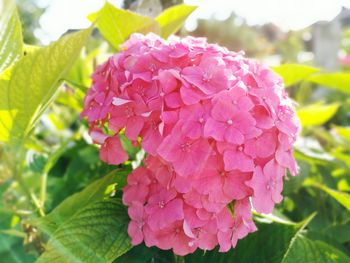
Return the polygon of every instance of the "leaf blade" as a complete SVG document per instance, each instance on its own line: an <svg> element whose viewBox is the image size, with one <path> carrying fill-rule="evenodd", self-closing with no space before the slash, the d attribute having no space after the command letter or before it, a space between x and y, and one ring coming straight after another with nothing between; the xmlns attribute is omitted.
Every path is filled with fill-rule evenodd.
<svg viewBox="0 0 350 263"><path fill-rule="evenodd" d="M350 94L350 74L348 73L341 72L338 72L334 73L322 73L311 76L306 80L326 87L332 89L345 93Z"/></svg>
<svg viewBox="0 0 350 263"><path fill-rule="evenodd" d="M350 258L341 251L327 244L327 250L325 250L324 243L320 241L308 239L303 235L303 230L314 216L314 214L302 222L296 225L276 223L257 223L258 231L249 235L238 242L237 247L226 253L219 253L216 251L206 251L208 252L198 251L192 255L186 256L185 261L187 263L215 262L219 263L234 262L270 263L277 263L304 262L315 263L348 262ZM302 242L306 239L308 243ZM331 261L335 259L340 259L337 261Z"/></svg>
<svg viewBox="0 0 350 263"><path fill-rule="evenodd" d="M119 189L124 186L126 179L126 172L120 172L119 169L111 172L105 176L93 182L80 192L74 194L66 199L51 212L51 213L35 222L34 223L38 228L50 235L54 233L60 225L67 221L76 213L90 203L96 201L102 200L105 198L108 187L112 185L116 185Z"/></svg>
<svg viewBox="0 0 350 263"><path fill-rule="evenodd" d="M47 249L36 262L85 262L90 263L101 262L111 262L132 248L127 232L127 226L129 220L126 209L122 204L120 200L103 200L91 204L85 207L57 229L50 240L47 245Z"/></svg>
<svg viewBox="0 0 350 263"><path fill-rule="evenodd" d="M59 86L62 77L72 65L90 34L92 29L90 28L73 34L69 34L49 46L35 50L18 61L13 68L9 79L0 79L0 122L3 130L0 136L0 140L13 144L21 144L23 140L29 133L38 119L53 99Z"/></svg>
<svg viewBox="0 0 350 263"><path fill-rule="evenodd" d="M156 19L160 25L161 34L161 38L162 37L166 39L167 38L172 34L176 33L181 27L187 18L197 7L195 6L191 6L183 4L181 4L165 9L160 15L156 17Z"/></svg>
<svg viewBox="0 0 350 263"><path fill-rule="evenodd" d="M297 84L298 83L306 79L316 73L320 71L320 69L304 65L296 64L284 64L280 66L278 66L273 68L273 70L283 78L286 87Z"/></svg>
<svg viewBox="0 0 350 263"><path fill-rule="evenodd" d="M0 58L0 73L7 68L14 62L22 56L23 45L21 24L15 4L13 0L1 0L0 3Z"/></svg>
<svg viewBox="0 0 350 263"><path fill-rule="evenodd" d="M297 114L299 118L301 121L302 126L317 126L325 124L328 121L335 115L340 105L339 103L334 103L326 105L321 103L317 103L304 107L297 110Z"/></svg>
<svg viewBox="0 0 350 263"><path fill-rule="evenodd" d="M103 37L117 50L119 49L119 45L123 43L131 34L136 32L141 33L146 33L150 32L159 33L159 25L157 21L150 17L143 16L129 11L120 9L115 7L107 2L98 12L90 14L88 17L89 21L96 23L96 25Z"/></svg>

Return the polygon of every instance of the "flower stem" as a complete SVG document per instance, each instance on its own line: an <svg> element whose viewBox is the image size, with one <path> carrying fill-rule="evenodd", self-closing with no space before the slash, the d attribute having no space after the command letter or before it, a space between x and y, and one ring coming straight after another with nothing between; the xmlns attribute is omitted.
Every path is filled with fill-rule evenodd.
<svg viewBox="0 0 350 263"><path fill-rule="evenodd" d="M174 254L175 259L175 263L185 263L185 258L183 256L179 256Z"/></svg>
<svg viewBox="0 0 350 263"><path fill-rule="evenodd" d="M36 196L29 188L23 177L23 175L24 165L23 165L25 157L25 152L23 149L17 148L17 151L11 152L15 158L11 159L9 158L5 158L8 160L6 160L9 165L12 169L13 174L13 178L17 181L18 185L21 189L28 200L31 200L32 205L36 208L40 216L44 216L45 214L40 203L40 202ZM17 152L17 154L15 153L13 152Z"/></svg>

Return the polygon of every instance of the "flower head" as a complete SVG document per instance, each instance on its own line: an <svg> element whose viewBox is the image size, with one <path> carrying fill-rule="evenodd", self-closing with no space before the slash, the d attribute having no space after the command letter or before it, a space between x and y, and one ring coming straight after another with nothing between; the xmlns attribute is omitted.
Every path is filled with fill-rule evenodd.
<svg viewBox="0 0 350 263"><path fill-rule="evenodd" d="M197 248L210 250L219 244L221 253L235 247L238 241L256 230L251 212L253 208L259 213L271 213L276 203L282 200L283 179L287 168L295 176L298 171L292 148L300 128L292 103L284 90L281 79L268 68L254 61L244 58L243 53L231 52L217 45L207 43L205 39L188 37L183 39L173 37L166 41L153 34L133 34L127 42L122 45L122 52L113 56L105 63L98 67L92 78L93 82L85 99L82 116L87 118L93 143L101 145L100 156L105 162L116 165L126 161L128 157L118 136L122 133L135 144L140 144L147 155L143 165L129 174L127 184L123 190L123 203L128 206L130 221L128 229L132 244L136 245L144 241L147 246L156 246L162 249L173 249L175 254L184 255L194 252Z"/></svg>

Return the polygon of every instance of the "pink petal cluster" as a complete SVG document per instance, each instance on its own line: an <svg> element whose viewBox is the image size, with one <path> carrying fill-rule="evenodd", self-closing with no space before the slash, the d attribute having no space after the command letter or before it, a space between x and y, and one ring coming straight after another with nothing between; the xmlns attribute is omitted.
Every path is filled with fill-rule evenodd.
<svg viewBox="0 0 350 263"><path fill-rule="evenodd" d="M210 250L219 245L222 253L236 246L238 240L256 230L252 217L252 208L259 213L270 213L282 199L281 195L286 169L293 175L297 175L297 166L292 154L292 146L299 131L300 126L291 101L285 93L281 79L268 68L244 57L242 53L231 52L217 45L206 43L205 39L188 37L183 39L175 38L166 41L153 34L146 35L134 34L122 47L122 52L112 56L93 73L93 83L85 99L85 106L82 115L87 118L94 142L101 145L100 158L109 164L119 164L129 159L118 137L121 132L136 145L140 143L147 154L144 165L134 170L128 177L127 185L123 190L123 203L127 205L130 218L128 232L135 246L144 241L147 246L156 246L162 249L172 249L177 255L185 255L198 249Z"/></svg>
<svg viewBox="0 0 350 263"><path fill-rule="evenodd" d="M344 55L346 56L342 56L339 60L340 64L345 67L350 67L350 55Z"/></svg>

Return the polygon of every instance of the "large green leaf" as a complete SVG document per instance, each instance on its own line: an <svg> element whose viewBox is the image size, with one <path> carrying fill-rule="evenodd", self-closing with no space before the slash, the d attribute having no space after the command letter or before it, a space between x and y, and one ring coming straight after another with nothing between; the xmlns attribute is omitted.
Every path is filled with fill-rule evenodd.
<svg viewBox="0 0 350 263"><path fill-rule="evenodd" d="M335 248L320 241L314 241L307 238L303 235L303 231L309 220L304 221L306 222L297 225L274 223L273 224L261 223L257 224L258 231L239 241L236 248L227 253L220 253L213 251L204 253L198 252L192 255L186 257L186 263L214 262L218 263L235 262L264 263L292 263L297 262L320 263L341 263L350 262L350 258L343 252Z"/></svg>
<svg viewBox="0 0 350 263"><path fill-rule="evenodd" d="M278 66L273 68L276 73L280 75L283 79L285 84L287 87L295 84L306 79L315 73L320 71L320 69L304 65L294 64L283 64L285 65Z"/></svg>
<svg viewBox="0 0 350 263"><path fill-rule="evenodd" d="M297 114L301 122L302 126L315 126L322 125L331 119L336 113L340 105L341 104L335 103L325 105L322 103L314 103L316 104L309 105L305 107L298 109Z"/></svg>
<svg viewBox="0 0 350 263"><path fill-rule="evenodd" d="M335 127L334 127L336 131L340 136L349 141L350 141L350 127L337 126Z"/></svg>
<svg viewBox="0 0 350 263"><path fill-rule="evenodd" d="M333 156L326 151L319 142L318 140L312 137L299 137L297 141L295 142L294 147L296 151L295 154L296 158L302 160L307 161L309 164L318 163L322 164L331 162L335 160L334 156Z"/></svg>
<svg viewBox="0 0 350 263"><path fill-rule="evenodd" d="M22 56L23 42L22 37L21 24L19 18L14 1L15 0L0 0L0 73L9 66L15 61Z"/></svg>
<svg viewBox="0 0 350 263"><path fill-rule="evenodd" d="M85 207L58 228L53 235L46 246L46 250L37 261L39 263L44 263L48 262L53 263L62 263L69 262L76 263L80 262L85 263L111 262L129 250L131 246L127 231L127 227L129 220L126 209L118 199L116 200L107 200L91 203Z"/></svg>
<svg viewBox="0 0 350 263"><path fill-rule="evenodd" d="M24 248L23 246L23 242L20 238L16 238L8 236L9 235L0 234L0 261L6 263L31 263L35 261L35 256L30 254L26 253Z"/></svg>
<svg viewBox="0 0 350 263"><path fill-rule="evenodd" d="M319 84L320 85L325 86L329 88L349 94L350 94L350 73L338 72L336 73L326 73L318 74L314 75L309 78L308 77L308 81Z"/></svg>
<svg viewBox="0 0 350 263"><path fill-rule="evenodd" d="M341 251L334 247L322 241L318 240L313 241L301 235L299 235L290 248L281 262L282 263L309 262L307 263L343 263L350 262L350 257Z"/></svg>
<svg viewBox="0 0 350 263"><path fill-rule="evenodd" d="M0 140L15 144L21 143L25 137L31 130L38 119L53 99L63 76L72 65L78 56L80 51L90 34L91 29L87 29L82 31L64 36L58 41L48 46L29 53L17 62L14 66L10 78L6 79L0 79Z"/></svg>
<svg viewBox="0 0 350 263"><path fill-rule="evenodd" d="M305 182L305 185L309 185L310 184L315 187L316 187L325 192L332 197L342 205L348 210L350 211L350 194L332 189L323 184L320 184L316 182L310 180Z"/></svg>
<svg viewBox="0 0 350 263"><path fill-rule="evenodd" d="M159 33L159 23L152 18L144 16L125 10L119 9L115 7L107 2L102 9L95 13L89 15L88 18L91 21L96 23L96 25L100 32L104 37L115 49L119 50L119 45L123 43L131 34L136 32L141 33L145 33L152 32Z"/></svg>
<svg viewBox="0 0 350 263"><path fill-rule="evenodd" d="M110 193L117 187L119 189L125 185L126 179L126 172L115 170L102 178L94 182L88 186L83 190L71 196L66 199L49 214L33 223L36 225L43 231L50 235L54 233L58 228L82 209L90 204L104 199L109 197Z"/></svg>
<svg viewBox="0 0 350 263"><path fill-rule="evenodd" d="M113 262L116 263L168 263L177 262L173 260L175 259L173 252L170 250L162 250L156 247L148 247L143 243L139 245L135 247L134 247L126 253Z"/></svg>
<svg viewBox="0 0 350 263"><path fill-rule="evenodd" d="M172 34L176 33L181 27L187 18L197 7L195 6L191 6L183 4L179 5L178 5L168 8L161 13L156 19L159 23L160 24L161 36L166 39L167 38Z"/></svg>

